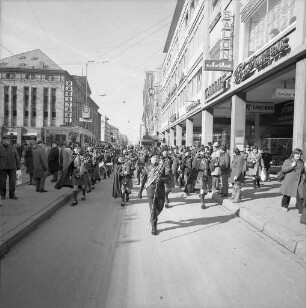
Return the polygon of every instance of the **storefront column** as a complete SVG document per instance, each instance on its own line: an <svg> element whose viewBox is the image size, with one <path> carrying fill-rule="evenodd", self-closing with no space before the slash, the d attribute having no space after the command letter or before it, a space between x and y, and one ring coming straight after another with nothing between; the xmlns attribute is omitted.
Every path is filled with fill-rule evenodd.
<svg viewBox="0 0 306 308"><path fill-rule="evenodd" d="M16 132L17 130L17 144L23 145L22 144L22 128L21 127L17 127Z"/></svg>
<svg viewBox="0 0 306 308"><path fill-rule="evenodd" d="M244 100L241 96L235 95L232 98L231 122L231 142L230 146L231 150L231 154L233 151L237 146L240 150L242 150L245 144L245 137L246 115L246 105L245 98Z"/></svg>
<svg viewBox="0 0 306 308"><path fill-rule="evenodd" d="M168 145L169 145L169 132L167 131L165 131L165 144Z"/></svg>
<svg viewBox="0 0 306 308"><path fill-rule="evenodd" d="M260 115L261 114L257 113L255 115L255 141L254 145L259 147L260 148L261 148L261 144L260 127Z"/></svg>
<svg viewBox="0 0 306 308"><path fill-rule="evenodd" d="M176 125L176 146L181 146L182 144L182 126L180 125Z"/></svg>
<svg viewBox="0 0 306 308"><path fill-rule="evenodd" d="M21 90L17 91L17 125L18 127L22 127L24 123L24 106L23 91L19 91Z"/></svg>
<svg viewBox="0 0 306 308"><path fill-rule="evenodd" d="M201 144L203 145L207 145L208 143L213 141L213 115L210 111L206 110L203 110L202 113L202 129Z"/></svg>
<svg viewBox="0 0 306 308"><path fill-rule="evenodd" d="M306 58L296 63L296 74L295 91L294 112L293 135L293 148L299 148L304 152L302 153L306 153L306 106L305 101L306 103Z"/></svg>
<svg viewBox="0 0 306 308"><path fill-rule="evenodd" d="M174 134L175 132L173 128L170 128L169 137L169 144L170 146L174 146L175 145L174 142Z"/></svg>
<svg viewBox="0 0 306 308"><path fill-rule="evenodd" d="M192 146L193 144L193 121L189 119L186 119L186 146Z"/></svg>

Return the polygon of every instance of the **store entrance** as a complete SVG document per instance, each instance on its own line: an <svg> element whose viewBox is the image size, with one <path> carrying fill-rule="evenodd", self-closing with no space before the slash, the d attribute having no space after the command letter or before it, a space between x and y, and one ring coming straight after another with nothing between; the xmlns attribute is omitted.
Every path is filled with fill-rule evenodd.
<svg viewBox="0 0 306 308"><path fill-rule="evenodd" d="M292 149L293 125L294 104L295 84L295 66L270 78L263 81L258 85L253 87L246 92L246 101L247 105L246 112L246 145L253 146L257 146L261 149L268 148L276 165L281 165L285 159L290 156Z"/></svg>

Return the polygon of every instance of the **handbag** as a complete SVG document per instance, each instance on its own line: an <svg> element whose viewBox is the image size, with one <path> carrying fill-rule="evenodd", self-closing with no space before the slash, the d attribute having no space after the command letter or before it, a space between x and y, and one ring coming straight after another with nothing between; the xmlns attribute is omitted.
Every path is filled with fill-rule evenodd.
<svg viewBox="0 0 306 308"><path fill-rule="evenodd" d="M276 175L277 180L280 182L282 182L283 181L285 177L285 173L283 171L279 171Z"/></svg>
<svg viewBox="0 0 306 308"><path fill-rule="evenodd" d="M266 170L262 169L260 176L262 182L263 182L267 181L267 177L268 178Z"/></svg>
<svg viewBox="0 0 306 308"><path fill-rule="evenodd" d="M254 168L255 164L255 163L249 161L247 164L248 167L250 168Z"/></svg>

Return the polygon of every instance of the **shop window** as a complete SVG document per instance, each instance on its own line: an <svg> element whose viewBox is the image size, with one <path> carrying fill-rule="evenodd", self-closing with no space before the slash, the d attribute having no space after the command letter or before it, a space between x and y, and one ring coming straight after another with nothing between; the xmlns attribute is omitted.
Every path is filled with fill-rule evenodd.
<svg viewBox="0 0 306 308"><path fill-rule="evenodd" d="M5 75L5 79L15 79L15 74L13 73L6 73Z"/></svg>
<svg viewBox="0 0 306 308"><path fill-rule="evenodd" d="M284 30L291 24L295 21L295 12L296 0L265 0L262 4L257 10L250 18L248 22L248 35L249 39L248 46L248 57L255 52Z"/></svg>

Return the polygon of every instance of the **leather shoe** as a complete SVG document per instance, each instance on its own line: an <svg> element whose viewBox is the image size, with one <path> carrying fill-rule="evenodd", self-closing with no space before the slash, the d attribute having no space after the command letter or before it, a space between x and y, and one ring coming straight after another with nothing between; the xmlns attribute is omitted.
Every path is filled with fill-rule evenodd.
<svg viewBox="0 0 306 308"><path fill-rule="evenodd" d="M8 198L12 199L18 199L18 197L14 195L13 195Z"/></svg>
<svg viewBox="0 0 306 308"><path fill-rule="evenodd" d="M46 192L48 191L46 190L40 190L41 193Z"/></svg>

